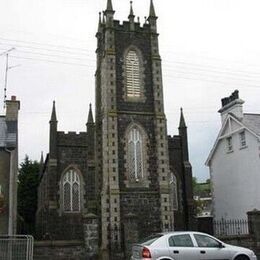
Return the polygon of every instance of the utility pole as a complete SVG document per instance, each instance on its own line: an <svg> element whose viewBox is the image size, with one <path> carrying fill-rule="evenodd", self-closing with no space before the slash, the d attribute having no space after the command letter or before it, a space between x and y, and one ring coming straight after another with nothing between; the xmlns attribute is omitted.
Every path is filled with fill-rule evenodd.
<svg viewBox="0 0 260 260"><path fill-rule="evenodd" d="M5 105L6 101L7 93L6 94L7 90L8 75L8 71L13 68L21 65L9 66L9 52L13 51L14 50L16 49L14 47L10 49L0 54L0 56L6 55L6 60L5 73L4 90L4 103L3 107L5 110Z"/></svg>
<svg viewBox="0 0 260 260"><path fill-rule="evenodd" d="M8 69L9 65L8 67L9 55L7 51L6 56L6 65L5 74L4 89L4 106L3 106L5 110L5 106L7 94L6 91L7 93L7 79Z"/></svg>

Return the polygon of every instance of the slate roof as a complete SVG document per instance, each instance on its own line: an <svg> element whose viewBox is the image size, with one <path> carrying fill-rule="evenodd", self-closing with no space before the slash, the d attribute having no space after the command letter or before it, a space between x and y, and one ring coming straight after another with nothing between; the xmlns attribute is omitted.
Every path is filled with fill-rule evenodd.
<svg viewBox="0 0 260 260"><path fill-rule="evenodd" d="M16 147L17 139L17 122L15 121L6 122L5 118L4 116L0 116L0 147L14 148Z"/></svg>
<svg viewBox="0 0 260 260"><path fill-rule="evenodd" d="M232 113L230 113L228 114L237 120L237 121L241 122L241 124L249 130L251 130L258 139L260 136L260 114L247 113L243 113L243 118L242 120L237 117ZM220 137L218 136L213 147L210 152L210 153L206 162L206 165L209 165L209 163L216 149L217 145L219 141L219 138ZM226 123L222 124L222 129L225 124ZM220 136L221 131L221 129L219 133Z"/></svg>
<svg viewBox="0 0 260 260"><path fill-rule="evenodd" d="M254 114L244 113L244 116L242 122L243 124L255 133L260 136L260 114Z"/></svg>

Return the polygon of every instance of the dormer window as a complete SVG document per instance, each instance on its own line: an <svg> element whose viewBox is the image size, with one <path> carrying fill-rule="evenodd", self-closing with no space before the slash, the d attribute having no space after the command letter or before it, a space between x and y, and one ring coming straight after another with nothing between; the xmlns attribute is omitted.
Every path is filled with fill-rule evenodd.
<svg viewBox="0 0 260 260"><path fill-rule="evenodd" d="M242 148L246 147L246 140L245 131L243 131L239 133L240 147Z"/></svg>
<svg viewBox="0 0 260 260"><path fill-rule="evenodd" d="M233 150L232 137L230 136L231 137L227 137L226 140L227 152L232 152Z"/></svg>

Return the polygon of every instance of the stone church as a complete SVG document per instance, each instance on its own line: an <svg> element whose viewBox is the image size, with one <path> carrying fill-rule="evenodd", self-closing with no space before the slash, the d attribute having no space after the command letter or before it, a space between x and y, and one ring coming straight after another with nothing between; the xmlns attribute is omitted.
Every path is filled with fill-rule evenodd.
<svg viewBox="0 0 260 260"><path fill-rule="evenodd" d="M38 193L37 230L38 239L53 240L83 240L89 251L99 249L110 252L110 255L126 251L131 243L155 232L163 231L192 229L193 206L192 193L192 177L191 164L189 164L187 130L182 110L180 115L179 134L172 137L167 135L166 118L164 107L161 64L161 59L158 46L157 19L152 0L150 4L149 16L143 25L136 19L131 5L128 20L121 23L114 19L114 11L111 0L107 0L107 6L102 19L100 14L98 26L96 55L97 65L95 76L96 83L95 120L90 106L85 132L78 133L58 131L55 103L54 102L50 123L49 152L42 163Z"/></svg>

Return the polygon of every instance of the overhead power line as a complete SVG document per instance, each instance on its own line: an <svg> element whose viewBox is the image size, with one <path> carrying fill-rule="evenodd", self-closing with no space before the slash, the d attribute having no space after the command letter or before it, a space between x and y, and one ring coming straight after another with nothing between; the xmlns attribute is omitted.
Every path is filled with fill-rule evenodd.
<svg viewBox="0 0 260 260"><path fill-rule="evenodd" d="M165 77L176 79L183 79L188 80L203 81L207 82L216 83L221 85L223 85L218 87L223 87L227 88L228 83L230 86L230 82L224 81L226 82L217 80L206 78L208 79L203 78L199 78L184 76L176 75L178 76L169 75L165 75ZM246 84L242 84L238 82L234 82L231 84L238 86L253 88L255 88L260 89L260 85L254 85Z"/></svg>
<svg viewBox="0 0 260 260"><path fill-rule="evenodd" d="M77 57L71 56L58 55L54 54L44 53L38 52L26 51L22 50L18 50L18 52L22 53L26 53L30 54L43 56L48 57L61 58L65 59L64 58L79 60L84 61L90 61L95 62L94 58L93 60L84 58Z"/></svg>
<svg viewBox="0 0 260 260"><path fill-rule="evenodd" d="M39 50L43 50L51 52L55 52L64 53L72 55L78 55L91 56L90 51L89 54L86 52L77 51L76 48L74 51L70 50L54 49L43 47L35 46L31 45L27 45L14 43L0 42L1 45L10 46L14 46L18 48L32 49ZM71 49L73 49L72 47ZM93 53L92 51L91 53Z"/></svg>
<svg viewBox="0 0 260 260"><path fill-rule="evenodd" d="M245 70L235 70L231 68L217 66L209 64L201 64L184 61L170 61L166 60L163 64L163 76L176 79L180 78L188 80L192 80L216 83L226 86L228 85L236 85L244 87L256 88L260 88L260 74L257 72ZM94 68L96 66L88 64L94 64L95 60L89 57L93 55L83 54L76 51L61 50L41 47L45 45L37 42L38 46L27 46L18 44L14 46L21 46L16 51L19 55L11 55L12 58L60 64ZM71 47L68 47L72 50L75 50ZM35 44L35 41L30 43ZM29 43L25 41L19 41L23 42ZM46 44L52 46L54 45L48 44ZM29 56L25 55L29 53Z"/></svg>
<svg viewBox="0 0 260 260"><path fill-rule="evenodd" d="M187 69L187 68L192 70L192 69L201 71L206 72L219 73L237 76L243 75L243 76L252 78L253 77L259 77L260 80L260 73L258 72L248 71L236 70L228 68L209 65L200 64L194 63L183 62L177 61L173 61L170 63L178 65L174 67L177 67ZM170 66L166 64L166 68L171 67L172 67L170 64Z"/></svg>
<svg viewBox="0 0 260 260"><path fill-rule="evenodd" d="M170 70L172 72L166 74L178 73L187 75L187 74L195 76L201 76L210 78L214 78L214 79L218 78L227 81L225 80L234 81L243 81L251 84L259 82L259 86L260 84L260 78L256 79L256 78L249 77L239 76L236 77L232 76L227 75L229 74L222 73L218 73L204 70L205 73L201 73L200 71L193 70L193 71L189 69L180 69L178 68L174 69L174 68Z"/></svg>
<svg viewBox="0 0 260 260"><path fill-rule="evenodd" d="M57 45L46 43L42 43L31 41L25 41L21 40L9 39L1 37L0 36L0 40L10 42L18 42L23 43L36 45L41 46L49 46L51 47L60 49L60 48L73 50L77 50L83 52L91 52L87 49L81 48L68 46L62 45Z"/></svg>
<svg viewBox="0 0 260 260"><path fill-rule="evenodd" d="M212 73L219 74L227 74L230 79L233 76L237 78L241 79L241 76L246 78L250 78L251 81L255 77L260 79L260 74L257 72L249 71L235 70L230 68L224 67L214 66L210 64L201 64L183 61L179 61L173 60L174 61L164 60L163 64L163 68L172 70L172 68L176 69L176 67L179 69L191 70L194 74L193 70ZM88 58L93 57L91 54L77 52L77 48L70 47L66 46L62 46L65 48L69 48L74 51L46 48L42 47L28 46L16 44L15 47L20 47L18 51L25 53L33 54L43 56L52 57L81 60L90 61L95 61ZM30 43L39 45L43 46L47 45L51 46L60 47L57 45L47 44L25 41L11 40L13 41ZM67 55L74 55L72 56L57 55L54 53L62 53ZM83 55L87 57L82 59L82 54ZM23 50L23 48L30 49L28 50ZM1 39L7 40L9 39L0 38ZM52 53L46 53L45 51L50 52ZM36 51L29 51L31 50L38 50ZM79 54L81 57L77 57ZM173 64L176 65L177 66L173 66ZM241 80L245 80L244 78Z"/></svg>
<svg viewBox="0 0 260 260"><path fill-rule="evenodd" d="M62 64L69 65L80 66L87 67L91 67L91 66L87 64L73 63L67 62L57 61L44 59L38 58L25 57L13 55L10 55L10 57L18 59L32 60L39 61L47 62L52 63Z"/></svg>

